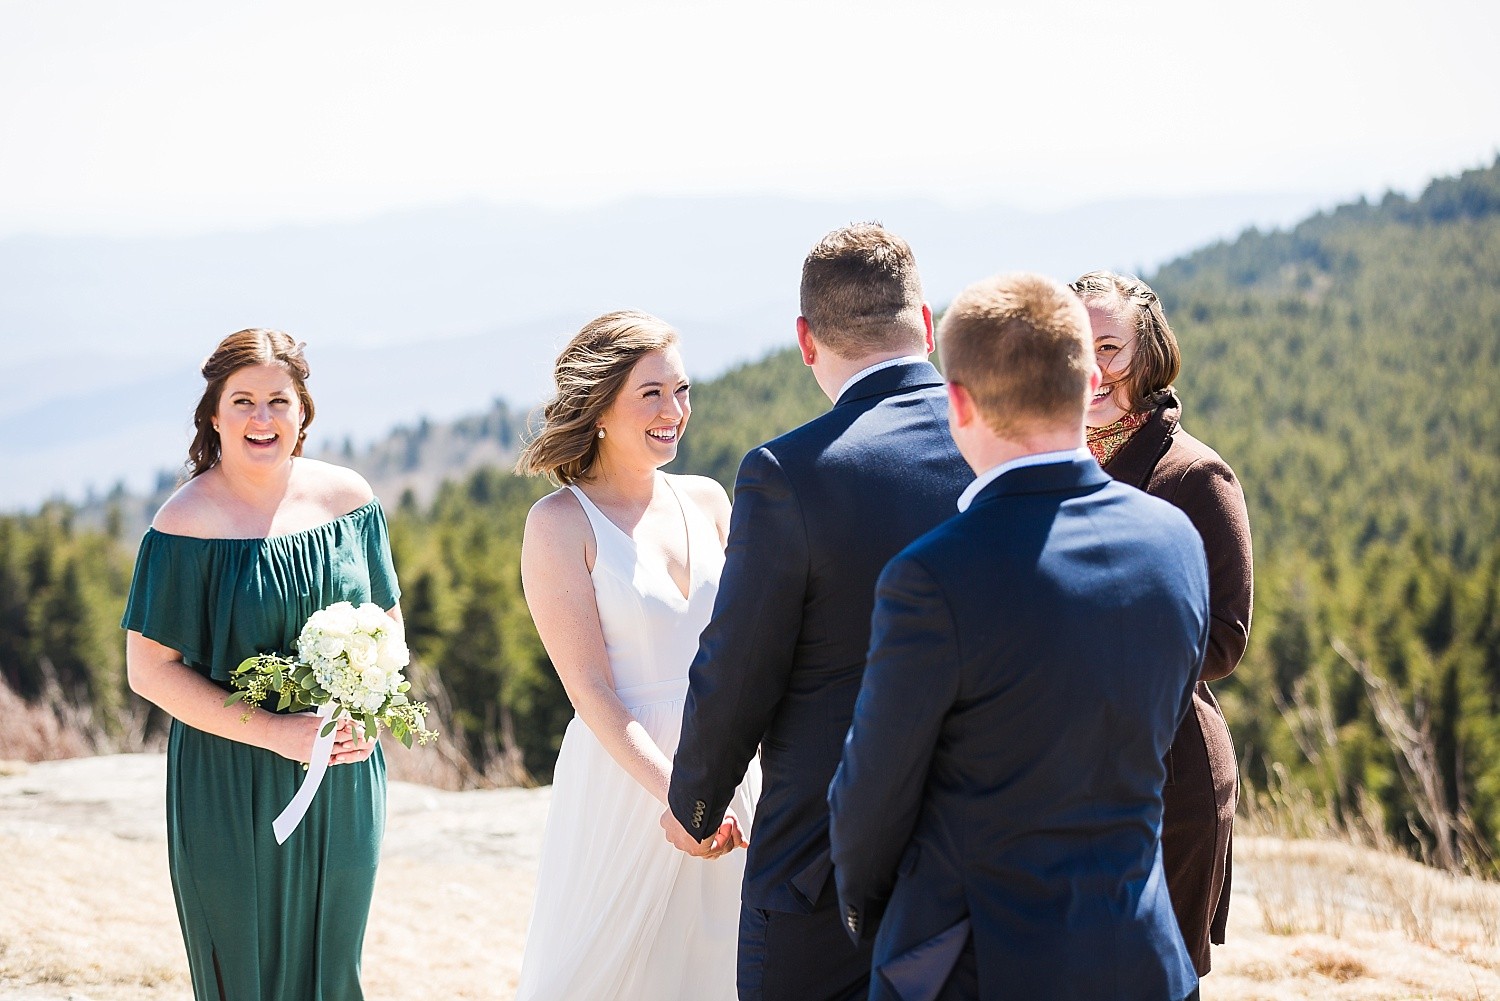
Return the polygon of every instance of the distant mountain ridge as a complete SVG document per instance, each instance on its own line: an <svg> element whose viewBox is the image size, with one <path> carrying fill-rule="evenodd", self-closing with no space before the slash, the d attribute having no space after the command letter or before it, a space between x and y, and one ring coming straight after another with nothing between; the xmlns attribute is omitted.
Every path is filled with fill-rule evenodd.
<svg viewBox="0 0 1500 1001"><path fill-rule="evenodd" d="M200 384L194 368L221 336L247 325L276 326L307 340L320 416L312 432L314 447L372 443L394 426L446 421L478 412L498 397L523 410L546 395L552 358L572 331L592 315L626 306L655 311L682 330L688 369L699 380L790 343L801 257L823 232L853 220L878 218L912 242L935 306L984 273L1025 267L1063 276L1102 265L1143 269L1251 225L1291 224L1326 199L1310 195L1245 195L1119 202L1039 214L1001 207L960 208L915 200L803 201L785 198L655 198L568 211L472 203L393 213L361 222L190 237L138 239L16 237L0 240L0 364L14 390L0 397L0 412L10 431L0 446L0 510L34 504L46 496L105 492L123 478L132 490L148 490L158 469L173 467L186 444L188 415Z"/></svg>

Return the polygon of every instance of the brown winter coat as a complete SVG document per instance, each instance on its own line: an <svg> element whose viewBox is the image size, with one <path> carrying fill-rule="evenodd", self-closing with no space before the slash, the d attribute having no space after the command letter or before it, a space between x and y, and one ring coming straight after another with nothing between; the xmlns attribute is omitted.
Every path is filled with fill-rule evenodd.
<svg viewBox="0 0 1500 1001"><path fill-rule="evenodd" d="M1160 394L1154 414L1116 453L1104 468L1114 477L1174 504L1187 514L1204 541L1209 571L1211 618L1208 649L1191 708L1168 751L1162 838L1167 883L1185 943L1200 976L1210 970L1210 943L1223 944L1230 894L1232 821L1237 797L1237 765L1229 731L1221 711L1206 683L1230 675L1245 651L1250 623L1253 585L1251 539L1244 495L1232 469L1211 449L1180 427L1181 403L1170 388Z"/></svg>

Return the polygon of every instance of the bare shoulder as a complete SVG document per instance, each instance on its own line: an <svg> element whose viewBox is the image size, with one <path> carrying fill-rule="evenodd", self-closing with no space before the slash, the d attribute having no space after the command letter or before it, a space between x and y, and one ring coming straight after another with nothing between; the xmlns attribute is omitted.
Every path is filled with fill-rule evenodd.
<svg viewBox="0 0 1500 1001"><path fill-rule="evenodd" d="M358 509L374 499L373 490L365 478L355 470L319 460L300 457L295 460L295 471L300 480L301 493L322 506L326 515L331 518L338 517Z"/></svg>
<svg viewBox="0 0 1500 1001"><path fill-rule="evenodd" d="M727 510L730 503L728 495L722 485L716 480L710 477L695 475L679 475L667 474L682 493L706 510L711 512L721 507Z"/></svg>
<svg viewBox="0 0 1500 1001"><path fill-rule="evenodd" d="M521 559L522 580L530 601L534 599L536 588L548 593L561 586L564 591L578 591L593 568L595 557L595 541L589 520L578 499L567 488L560 488L537 501L528 512L522 538Z"/></svg>
<svg viewBox="0 0 1500 1001"><path fill-rule="evenodd" d="M211 490L201 476L186 482L172 494L156 513L150 526L159 533L202 538L216 537L219 533L218 506L212 502Z"/></svg>
<svg viewBox="0 0 1500 1001"><path fill-rule="evenodd" d="M574 541L582 541L591 534L588 518L580 503L570 490L564 487L554 491L538 500L528 512L523 539L524 544L548 546L566 545Z"/></svg>
<svg viewBox="0 0 1500 1001"><path fill-rule="evenodd" d="M730 498L723 487L718 481L708 477L693 475L674 475L672 481L686 497L715 522L721 528L721 535L726 533L731 506Z"/></svg>

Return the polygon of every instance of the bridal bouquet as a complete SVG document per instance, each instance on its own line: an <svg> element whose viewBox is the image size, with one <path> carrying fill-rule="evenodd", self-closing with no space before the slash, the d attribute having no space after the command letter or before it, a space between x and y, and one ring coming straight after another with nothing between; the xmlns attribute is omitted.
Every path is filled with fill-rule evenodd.
<svg viewBox="0 0 1500 1001"><path fill-rule="evenodd" d="M329 720L319 737L329 737L344 717L363 725L366 734L374 735L382 725L407 747L412 746L414 736L423 746L436 739L437 733L425 728L426 704L408 699L409 684L402 672L409 662L409 654L399 624L372 602L356 606L344 600L313 613L297 637L297 660L265 653L244 659L229 679L236 690L224 703L258 706L275 693L277 711L316 710Z"/></svg>

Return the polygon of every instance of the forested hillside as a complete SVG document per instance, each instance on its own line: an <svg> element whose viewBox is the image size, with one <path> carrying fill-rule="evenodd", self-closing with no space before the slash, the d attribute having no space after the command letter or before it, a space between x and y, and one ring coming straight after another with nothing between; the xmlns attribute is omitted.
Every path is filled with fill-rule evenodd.
<svg viewBox="0 0 1500 1001"><path fill-rule="evenodd" d="M1433 182L1421 197L1350 205L1309 219L1289 232L1250 233L1175 261L1151 277L1183 345L1184 424L1232 463L1246 487L1256 545L1257 599L1250 648L1237 674L1217 685L1251 789L1297 799L1324 817L1380 827L1448 865L1492 865L1500 834L1500 418L1490 400L1500 381L1500 167ZM446 729L491 779L547 778L569 710L520 598L517 556L526 509L548 487L487 467L427 493L386 496L413 649L427 669L439 673L453 702ZM70 698L113 710L134 704L123 689L117 623L135 540L129 530L77 530L67 509L54 505L34 515L0 519L0 670L14 689L35 700L54 676ZM744 450L827 407L794 350L693 386L694 418L674 470L707 473L728 484ZM141 715L112 715L117 743L140 731ZM505 438L515 419L501 408L485 426L484 436ZM444 428L428 428L427 440L460 440ZM391 447L385 461L398 466L412 453Z"/></svg>
<svg viewBox="0 0 1500 1001"><path fill-rule="evenodd" d="M1238 673L1218 687L1248 776L1260 786L1285 776L1346 816L1369 816L1400 836L1415 831L1436 858L1494 854L1500 829L1500 414L1492 403L1500 378L1500 169L1498 165L1432 183L1420 198L1355 204L1310 219L1289 232L1246 235L1172 263L1153 279L1183 344L1185 424L1229 459L1245 484L1255 540L1257 597L1250 649Z"/></svg>

